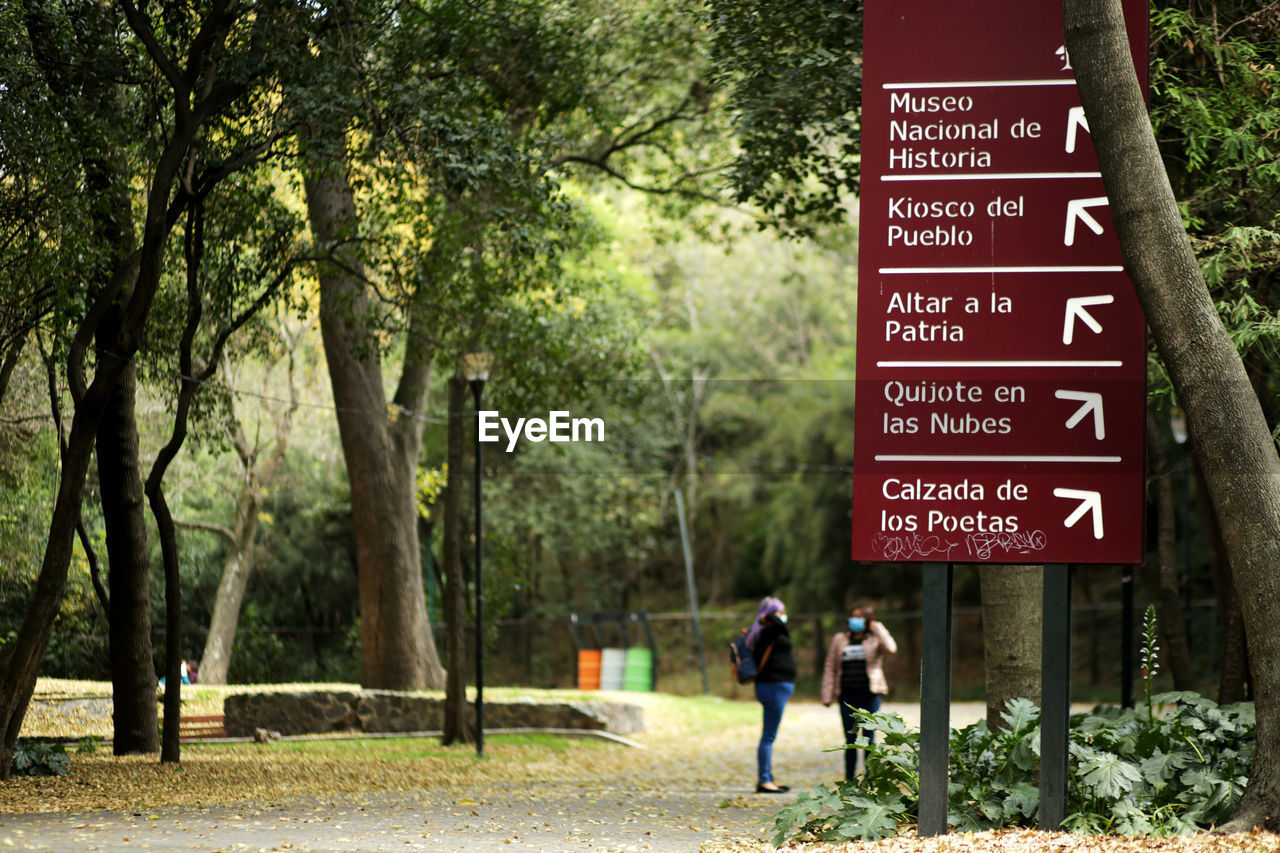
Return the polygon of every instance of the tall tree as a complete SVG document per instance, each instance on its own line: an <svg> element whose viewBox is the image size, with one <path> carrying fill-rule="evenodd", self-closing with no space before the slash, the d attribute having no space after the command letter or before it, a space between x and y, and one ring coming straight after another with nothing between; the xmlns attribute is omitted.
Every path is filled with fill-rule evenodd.
<svg viewBox="0 0 1280 853"><path fill-rule="evenodd" d="M159 140L156 150L144 152L144 167L134 180L144 187L137 247L115 265L108 279L80 294L64 364L75 410L68 436L45 554L19 636L0 655L0 777L10 773L12 753L64 589L84 486L96 436L118 383L139 350L164 275L170 234L193 200L255 157L263 139L234 133L224 119L263 78L266 58L286 56L293 40L277 41L275 2L244 4L221 0L182 11L173 3L163 11L121 0L118 21L106 7L73 3L65 16L60 4L30 4L32 13L56 10L55 25L80 37L113 41L120 34L137 50L124 54L142 65L128 70L109 63L86 63L73 51L74 66L107 81L146 80L150 89L146 99ZM47 95L71 118L86 104L83 91L48 90ZM88 352L100 330L110 330L110 339L98 339L91 380ZM74 27L68 20L83 11L89 26ZM178 682L178 660L169 660L170 683ZM219 122L218 144L210 144L209 127ZM104 196L92 196L90 204L106 203ZM118 311L118 321L107 322L111 311ZM95 14L108 14L109 26Z"/></svg>
<svg viewBox="0 0 1280 853"><path fill-rule="evenodd" d="M125 59L117 44L106 36L117 23L104 5L91 5L63 8L55 4L26 3L26 30L49 89L63 99L67 130L77 139L81 154L80 166L91 199L92 242L89 253L99 259L91 281L94 291L102 292L135 249L135 225L131 214L129 148L130 113L125 91L101 69L125 67ZM150 565L147 545L146 508L140 473L137 426L134 411L137 380L136 364L124 368L110 398L96 437L99 481L109 563L109 586L114 604L108 611L113 690L113 750L118 754L158 751L159 743L155 703L151 637ZM113 346L131 286L126 280L95 334L99 360Z"/></svg>
<svg viewBox="0 0 1280 853"><path fill-rule="evenodd" d="M1241 598L1254 683L1257 714L1257 750L1248 786L1234 818L1223 830L1280 827L1280 704L1280 579L1273 569L1280 560L1280 458L1255 392L1239 354L1223 326L1195 258L1147 114L1146 105L1133 68L1119 0L1063 0L1066 39L1128 270L1182 407L1217 515Z"/></svg>
<svg viewBox="0 0 1280 853"><path fill-rule="evenodd" d="M321 317L353 499L360 566L365 683L388 687L441 686L444 677L425 616L414 512L414 484L432 359L449 360L475 343L487 316L504 295L527 286L536 270L553 270L571 207L559 192L560 172L575 163L627 181L640 169L668 169L669 142L706 107L673 57L689 57L690 39L665 39L679 20L687 34L694 19L654 6L652 15L585 2L501 4L439 0L402 12L367 3L329 21L324 51L335 70L352 54L357 59L323 81L325 92L299 92L295 103L310 126L302 163L313 231L319 243L342 248L342 263L321 266ZM389 330L405 340L390 417L383 383L384 352L379 346ZM387 197L396 199L397 229L413 233L400 252L386 223ZM367 41L361 33L377 33L378 51L354 54L347 46ZM377 200L360 194L366 182L387 188Z"/></svg>
<svg viewBox="0 0 1280 853"><path fill-rule="evenodd" d="M390 401L385 397L378 332L368 293L369 274L355 245L359 219L346 159L326 163L309 159L305 181L310 219L317 244L333 248L335 260L319 266L322 332L351 490L351 504L356 540L361 609L362 684L368 687L399 689L444 688L444 678L427 617L417 534L416 475L431 362L421 343L422 330L412 328L398 387Z"/></svg>

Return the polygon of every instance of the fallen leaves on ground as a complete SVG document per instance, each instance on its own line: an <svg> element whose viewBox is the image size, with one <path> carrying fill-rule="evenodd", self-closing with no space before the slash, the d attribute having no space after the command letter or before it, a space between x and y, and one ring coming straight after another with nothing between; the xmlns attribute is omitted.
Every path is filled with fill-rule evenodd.
<svg viewBox="0 0 1280 853"><path fill-rule="evenodd" d="M11 779L0 783L0 814L103 811L130 814L144 824L163 807L221 806L256 814L268 807L323 822L341 814L330 799L310 818L301 809L306 797L350 795L383 818L390 804L368 800L381 792L394 799L404 792L437 822L417 829L467 840L480 849L519 844L541 832L565 841L558 848L539 841L535 849L560 849L688 851L701 844L701 853L775 853L763 839L770 813L784 802L751 795L755 740L759 737L758 708L754 703L712 703L656 694L597 694L590 697L644 705L647 731L633 738L649 748L635 749L600 740L561 741L486 737L486 757L477 759L470 744L443 748L435 738L293 741L183 746L180 764L160 764L155 756L114 757L106 747L88 755L72 752L72 773L67 777ZM1225 836L1202 833L1171 838L1093 836L1010 830L920 838L911 833L877 842L786 845L778 853L1034 853L1083 850L1116 853L1280 853L1280 837L1265 832ZM775 763L785 767L792 783L838 773L840 757L824 751L839 719L832 712L798 705L788 711ZM184 713L218 713L224 693L255 688L185 688ZM102 695L104 685L56 683L43 692L50 705L65 698ZM32 718L42 726L63 726L55 716ZM24 730L24 734L84 735L78 732ZM316 686L280 685L274 689L320 689Z"/></svg>
<svg viewBox="0 0 1280 853"><path fill-rule="evenodd" d="M646 781L640 769L655 762L654 754L601 740L584 739L565 749L563 739L549 738L542 742L488 735L484 759L476 758L472 744L441 747L438 738L414 738L283 740L272 743L183 744L179 764L160 764L157 756L114 756L106 745L91 753L79 753L71 746L71 773L64 777L17 777L0 782L0 814L110 810L151 809L169 805L208 805L299 796L376 790L392 792L467 788L488 782L517 784L579 779L584 787L597 784L602 760L612 774L636 771L627 778L644 789L659 789L668 780L659 772ZM723 719L698 719L702 709L678 697L639 693L613 696L599 693L589 697L644 705L648 731L632 737L639 741L651 740L666 753L686 754L692 748L730 748L744 736L738 728L726 728ZM360 689L355 685L184 686L184 714L219 713L225 694L253 690ZM78 738L88 734L109 734L110 728L85 731L81 715L28 714L23 735ZM40 679L35 696L56 701L110 695L110 684ZM562 702L566 692L518 691L521 696L553 695ZM755 719L751 709L732 709L743 721ZM708 784L713 781L712 768L704 768Z"/></svg>

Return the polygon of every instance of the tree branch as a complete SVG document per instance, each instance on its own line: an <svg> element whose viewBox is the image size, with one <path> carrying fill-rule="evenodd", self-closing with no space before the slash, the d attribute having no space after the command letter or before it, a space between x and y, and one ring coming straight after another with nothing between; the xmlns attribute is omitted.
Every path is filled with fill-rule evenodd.
<svg viewBox="0 0 1280 853"><path fill-rule="evenodd" d="M176 93L180 93L184 96L181 100L185 102L189 100L190 89L181 70L167 54L159 42L149 21L131 0L121 0L120 5L131 28L146 48L147 52ZM189 110L189 103L184 103L180 109Z"/></svg>
<svg viewBox="0 0 1280 853"><path fill-rule="evenodd" d="M174 519L174 523L178 526L183 528L202 531L212 533L221 537L234 546L236 542L236 537L234 531L225 526L214 523L201 521L192 520Z"/></svg>
<svg viewBox="0 0 1280 853"><path fill-rule="evenodd" d="M110 623L110 597L101 577L99 563L89 535L81 517L76 524L76 531L88 561L90 577L95 593L102 608L106 620Z"/></svg>

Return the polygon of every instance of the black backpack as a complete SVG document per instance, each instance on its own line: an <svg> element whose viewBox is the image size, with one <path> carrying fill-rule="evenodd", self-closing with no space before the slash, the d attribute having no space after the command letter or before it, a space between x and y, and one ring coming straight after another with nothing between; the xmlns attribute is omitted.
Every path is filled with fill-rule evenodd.
<svg viewBox="0 0 1280 853"><path fill-rule="evenodd" d="M759 667L755 663L753 654L746 641L747 629L743 629L742 634L730 643L729 658L732 671L737 683L744 684L753 681L759 673L759 669L763 666L772 650L772 643L766 650Z"/></svg>

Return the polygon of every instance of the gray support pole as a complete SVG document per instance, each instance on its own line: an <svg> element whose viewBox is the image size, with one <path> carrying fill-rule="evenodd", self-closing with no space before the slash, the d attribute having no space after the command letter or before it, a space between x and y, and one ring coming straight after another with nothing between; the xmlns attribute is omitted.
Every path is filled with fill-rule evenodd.
<svg viewBox="0 0 1280 853"><path fill-rule="evenodd" d="M1121 656L1121 705L1125 708L1134 708L1134 690L1133 686L1134 664L1134 635L1135 631L1134 618L1134 566L1123 566L1122 571Z"/></svg>
<svg viewBox="0 0 1280 853"><path fill-rule="evenodd" d="M1042 672L1042 697L1039 829L1050 831L1061 829L1067 811L1068 743L1070 700L1071 635L1071 576L1069 564L1056 563L1044 565Z"/></svg>
<svg viewBox="0 0 1280 853"><path fill-rule="evenodd" d="M692 617L698 661L701 675L703 695L709 695L709 685L698 609L696 587L692 563L692 557L687 528L684 505L681 492L677 489L675 493L684 560L685 564L690 611Z"/></svg>
<svg viewBox="0 0 1280 853"><path fill-rule="evenodd" d="M948 809L950 711L951 687L953 567L950 563L930 562L924 564L922 588L923 605L921 683L920 794L918 835L922 837L946 834Z"/></svg>

